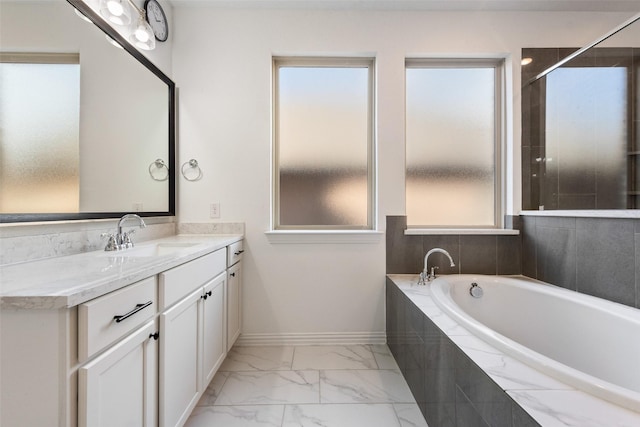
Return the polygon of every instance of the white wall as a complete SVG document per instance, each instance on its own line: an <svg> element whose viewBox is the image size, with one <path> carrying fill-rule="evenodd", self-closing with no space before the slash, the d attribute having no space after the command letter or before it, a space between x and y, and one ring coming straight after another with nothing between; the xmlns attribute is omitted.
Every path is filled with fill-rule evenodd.
<svg viewBox="0 0 640 427"><path fill-rule="evenodd" d="M178 6L174 8L173 75L179 88L179 164L196 157L205 173L201 182L179 182L179 222L209 222L209 203L220 202L222 221L245 221L248 252L244 268L244 337L256 334L278 334L350 333L366 335L384 331L384 293L385 247L384 238L369 244L270 244L264 234L270 227L271 82L271 55L374 55L377 60L378 122L378 211L379 230L385 230L385 215L404 215L404 58L410 56L506 56L509 79L508 155L508 213L518 213L520 205L520 51L522 47L580 46L591 41L631 15L627 13L563 13L378 11L249 10Z"/></svg>

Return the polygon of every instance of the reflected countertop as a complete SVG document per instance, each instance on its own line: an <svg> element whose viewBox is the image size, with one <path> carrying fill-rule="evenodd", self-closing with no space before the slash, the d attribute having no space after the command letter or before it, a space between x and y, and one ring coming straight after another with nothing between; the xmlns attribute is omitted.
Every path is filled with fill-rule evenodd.
<svg viewBox="0 0 640 427"><path fill-rule="evenodd" d="M225 247L242 239L242 235L190 235L173 236L141 243L132 249L111 252L97 251L8 265L0 266L0 308L43 309L54 309L72 307L128 285ZM180 247L166 254L142 256L132 256L137 249L160 244L173 244Z"/></svg>

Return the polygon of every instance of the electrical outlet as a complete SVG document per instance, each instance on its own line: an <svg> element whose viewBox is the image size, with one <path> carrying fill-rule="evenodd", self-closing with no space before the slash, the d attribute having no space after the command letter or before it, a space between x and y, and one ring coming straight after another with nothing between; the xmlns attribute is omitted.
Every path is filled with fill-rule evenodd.
<svg viewBox="0 0 640 427"><path fill-rule="evenodd" d="M218 203L212 203L210 206L210 218L214 219L216 218L220 218L220 204Z"/></svg>

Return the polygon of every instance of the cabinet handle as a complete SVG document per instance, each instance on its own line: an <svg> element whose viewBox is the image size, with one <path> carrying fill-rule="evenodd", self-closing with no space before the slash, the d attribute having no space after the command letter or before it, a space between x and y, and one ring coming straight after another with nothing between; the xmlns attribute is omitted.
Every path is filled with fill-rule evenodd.
<svg viewBox="0 0 640 427"><path fill-rule="evenodd" d="M125 320L138 312L151 305L152 305L152 301L147 301L149 302L137 304L134 309L127 313L123 315L116 315L113 319L117 322L115 323L119 323Z"/></svg>
<svg viewBox="0 0 640 427"><path fill-rule="evenodd" d="M235 255L239 255L243 253L244 251L245 250L240 250L236 252L234 252Z"/></svg>
<svg viewBox="0 0 640 427"><path fill-rule="evenodd" d="M155 333L149 335L149 339L153 338L153 339L157 341L159 338L159 332L155 332Z"/></svg>
<svg viewBox="0 0 640 427"><path fill-rule="evenodd" d="M234 272L232 273L230 273L230 275L231 277L235 277L236 275L236 273Z"/></svg>

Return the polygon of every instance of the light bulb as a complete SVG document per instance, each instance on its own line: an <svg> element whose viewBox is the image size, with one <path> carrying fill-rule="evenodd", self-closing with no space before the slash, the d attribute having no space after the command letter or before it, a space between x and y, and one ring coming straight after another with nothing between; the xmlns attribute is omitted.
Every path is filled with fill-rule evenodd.
<svg viewBox="0 0 640 427"><path fill-rule="evenodd" d="M141 13L137 22L135 26L132 30L129 39L135 46L143 50L153 50L155 47L155 36L152 29L144 17L144 13Z"/></svg>
<svg viewBox="0 0 640 427"><path fill-rule="evenodd" d="M111 13L115 16L120 16L124 13L124 9L122 4L118 1L114 1L112 0L107 2L107 7L110 13Z"/></svg>
<svg viewBox="0 0 640 427"><path fill-rule="evenodd" d="M100 14L108 21L117 25L128 25L131 21L131 7L125 2L128 0L101 0L100 5Z"/></svg>

